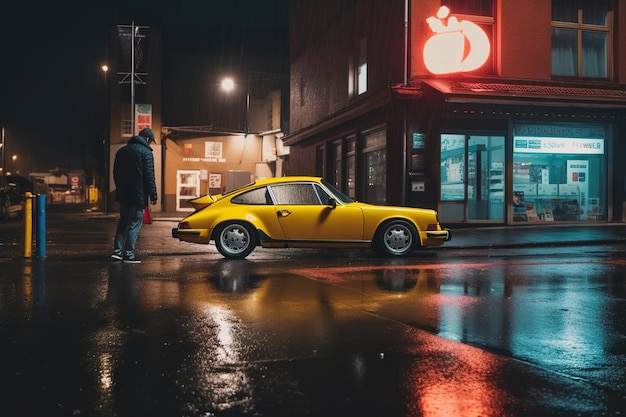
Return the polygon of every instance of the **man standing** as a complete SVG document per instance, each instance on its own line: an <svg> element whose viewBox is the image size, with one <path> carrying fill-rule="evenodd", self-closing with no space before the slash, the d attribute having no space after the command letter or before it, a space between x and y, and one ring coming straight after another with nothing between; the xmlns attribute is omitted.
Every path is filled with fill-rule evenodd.
<svg viewBox="0 0 626 417"><path fill-rule="evenodd" d="M150 129L145 127L138 135L131 138L125 146L118 150L116 154L113 171L116 188L116 201L120 203L120 217L117 227L114 243L114 247L111 258L115 260L121 260L126 263L140 263L141 261L135 254L135 244L143 223L144 210L149 197L151 204L156 204L157 196L152 149L149 144L155 142L154 132Z"/></svg>

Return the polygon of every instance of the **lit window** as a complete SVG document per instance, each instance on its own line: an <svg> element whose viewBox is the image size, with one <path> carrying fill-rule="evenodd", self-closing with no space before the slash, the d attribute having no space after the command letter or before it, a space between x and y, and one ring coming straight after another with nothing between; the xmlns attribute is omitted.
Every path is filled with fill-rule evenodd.
<svg viewBox="0 0 626 417"><path fill-rule="evenodd" d="M128 104L124 104L120 107L122 108L121 117L121 135L124 137L133 136L132 126L133 128L133 115L131 111L131 106Z"/></svg>
<svg viewBox="0 0 626 417"><path fill-rule="evenodd" d="M561 76L600 78L609 78L611 26L612 13L609 1L595 0L553 0L552 5L552 75Z"/></svg>
<svg viewBox="0 0 626 417"><path fill-rule="evenodd" d="M357 94L360 95L367 91L367 45L366 38L363 38L359 45L359 50L357 72Z"/></svg>

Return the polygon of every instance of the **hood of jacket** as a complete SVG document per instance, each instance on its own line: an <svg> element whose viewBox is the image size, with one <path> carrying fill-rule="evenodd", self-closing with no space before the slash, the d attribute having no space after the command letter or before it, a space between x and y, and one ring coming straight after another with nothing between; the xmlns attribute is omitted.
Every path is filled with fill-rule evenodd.
<svg viewBox="0 0 626 417"><path fill-rule="evenodd" d="M136 144L138 144L144 146L152 151L152 149L145 138L141 136L133 136L127 143L127 145Z"/></svg>

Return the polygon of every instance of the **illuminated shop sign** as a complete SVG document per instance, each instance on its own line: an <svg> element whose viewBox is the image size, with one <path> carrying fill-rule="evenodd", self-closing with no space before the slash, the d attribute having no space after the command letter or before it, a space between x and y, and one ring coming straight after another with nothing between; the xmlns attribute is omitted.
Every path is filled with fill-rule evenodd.
<svg viewBox="0 0 626 417"><path fill-rule="evenodd" d="M450 11L448 7L442 5L435 16L429 17L426 21L433 32L432 36L428 39L424 47L423 54L426 67L432 74L445 74L474 71L483 66L490 55L491 47L489 39L483 30L475 23L465 20L459 20L454 16L450 16Z"/></svg>
<svg viewBox="0 0 626 417"><path fill-rule="evenodd" d="M516 136L514 139L514 152L521 153L539 153L562 154L604 154L604 139L563 138L559 137L534 137Z"/></svg>
<svg viewBox="0 0 626 417"><path fill-rule="evenodd" d="M517 124L514 129L515 135L524 136L553 137L578 138L605 138L605 133L604 128L597 126L569 126L549 125Z"/></svg>

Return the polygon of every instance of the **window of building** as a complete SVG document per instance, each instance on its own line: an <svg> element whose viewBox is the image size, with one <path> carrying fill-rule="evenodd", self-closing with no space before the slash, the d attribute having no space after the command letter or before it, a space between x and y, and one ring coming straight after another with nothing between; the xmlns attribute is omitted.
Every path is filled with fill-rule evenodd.
<svg viewBox="0 0 626 417"><path fill-rule="evenodd" d="M441 193L440 198L442 202L440 213L443 219L456 222L467 221L503 221L505 214L505 200L504 196L505 176L505 136L497 134L490 135L470 134L441 134Z"/></svg>
<svg viewBox="0 0 626 417"><path fill-rule="evenodd" d="M131 108L130 104L125 104L121 106L121 135L127 137L133 135L132 129L133 125L133 113L131 112Z"/></svg>
<svg viewBox="0 0 626 417"><path fill-rule="evenodd" d="M345 165L346 173L344 186L339 188L344 192L352 199L356 199L356 191L355 187L356 181L356 141L355 137L351 137L345 140L345 145L346 149L345 154Z"/></svg>
<svg viewBox="0 0 626 417"><path fill-rule="evenodd" d="M611 56L610 52L612 11L610 0L552 0L552 76L563 76L599 78L610 78L610 65Z"/></svg>
<svg viewBox="0 0 626 417"><path fill-rule="evenodd" d="M605 158L606 128L602 126L584 125L539 125L519 124L514 127L513 148L513 222L600 220L606 219L607 172Z"/></svg>
<svg viewBox="0 0 626 417"><path fill-rule="evenodd" d="M341 140L335 142L333 147L334 151L334 161L333 184L339 189L341 189L343 178L342 160L343 156L342 151L342 144Z"/></svg>
<svg viewBox="0 0 626 417"><path fill-rule="evenodd" d="M358 54L358 60L356 81L357 83L357 94L360 95L367 91L367 42L366 38L362 38L359 43Z"/></svg>
<svg viewBox="0 0 626 417"><path fill-rule="evenodd" d="M440 197L442 201L464 201L465 197L465 166L466 162L465 147L465 135L447 134L441 134L441 195Z"/></svg>
<svg viewBox="0 0 626 417"><path fill-rule="evenodd" d="M363 151L365 174L365 190L364 201L373 204L386 204L386 131L382 129L370 133L366 133L364 137Z"/></svg>
<svg viewBox="0 0 626 417"><path fill-rule="evenodd" d="M316 148L316 175L320 177L327 177L327 163L326 146L322 145Z"/></svg>

